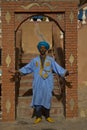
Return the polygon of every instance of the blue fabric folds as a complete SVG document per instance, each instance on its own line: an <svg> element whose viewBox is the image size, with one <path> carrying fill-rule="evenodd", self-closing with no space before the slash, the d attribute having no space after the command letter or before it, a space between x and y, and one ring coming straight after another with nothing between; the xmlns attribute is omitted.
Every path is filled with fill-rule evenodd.
<svg viewBox="0 0 87 130"><path fill-rule="evenodd" d="M37 105L40 105L48 109L50 109L51 105L52 93L54 86L54 82L52 70L59 75L62 75L60 76L64 77L67 70L63 68L59 65L56 62L52 57L46 56L45 63L44 61L44 66L45 67L41 68L41 63L40 56L37 56L37 57L31 60L31 62L30 62L25 66L18 70L22 73L25 74L33 73L33 78L34 76L33 81L32 87L33 89L33 95L32 99L31 106L34 107Z"/></svg>

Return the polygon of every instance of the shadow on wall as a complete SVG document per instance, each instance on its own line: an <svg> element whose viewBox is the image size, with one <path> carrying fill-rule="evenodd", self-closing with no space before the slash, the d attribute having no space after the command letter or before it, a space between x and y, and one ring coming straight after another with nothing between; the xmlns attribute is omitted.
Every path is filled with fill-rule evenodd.
<svg viewBox="0 0 87 130"><path fill-rule="evenodd" d="M64 53L62 48L60 47L58 47L57 50L58 59L61 66L64 67L64 63L65 65L64 60Z"/></svg>

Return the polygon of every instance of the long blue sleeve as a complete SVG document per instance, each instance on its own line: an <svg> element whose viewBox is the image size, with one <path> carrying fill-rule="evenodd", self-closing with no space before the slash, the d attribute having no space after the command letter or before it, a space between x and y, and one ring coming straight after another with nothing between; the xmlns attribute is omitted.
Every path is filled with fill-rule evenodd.
<svg viewBox="0 0 87 130"><path fill-rule="evenodd" d="M53 59L52 60L52 68L54 72L62 77L64 77L66 73L67 70L62 67Z"/></svg>
<svg viewBox="0 0 87 130"><path fill-rule="evenodd" d="M33 63L33 59L32 61L20 69L18 70L23 74L28 74L33 72L33 67L34 69Z"/></svg>

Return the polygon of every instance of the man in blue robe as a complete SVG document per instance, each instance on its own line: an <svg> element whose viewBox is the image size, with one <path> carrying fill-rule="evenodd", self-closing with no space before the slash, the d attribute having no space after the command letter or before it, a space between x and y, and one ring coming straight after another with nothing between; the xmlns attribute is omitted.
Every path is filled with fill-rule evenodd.
<svg viewBox="0 0 87 130"><path fill-rule="evenodd" d="M68 75L69 74L67 70L63 68L51 57L46 55L47 51L50 47L48 43L46 41L42 41L38 43L37 47L40 53L40 55L35 58L34 58L26 65L17 71L14 72L17 73L17 72L24 75L28 74L33 73L33 82L32 86L33 90L33 95L32 99L31 106L36 109L36 121L35 119L34 123L39 123L42 119L42 110L41 112L42 107L46 109L45 110L46 120L49 122L54 122L54 121L50 116L51 101L52 97L52 92L54 87L53 72L61 76L62 77L64 77Z"/></svg>

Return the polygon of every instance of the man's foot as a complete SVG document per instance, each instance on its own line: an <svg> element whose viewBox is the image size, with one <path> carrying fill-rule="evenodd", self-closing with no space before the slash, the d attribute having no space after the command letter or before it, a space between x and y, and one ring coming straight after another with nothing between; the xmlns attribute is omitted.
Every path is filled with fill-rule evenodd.
<svg viewBox="0 0 87 130"><path fill-rule="evenodd" d="M56 122L51 118L49 117L45 119L47 120L47 121L51 123L52 123Z"/></svg>
<svg viewBox="0 0 87 130"><path fill-rule="evenodd" d="M40 122L41 122L42 118L38 117L40 118L36 118L36 121L35 119L34 124L36 124Z"/></svg>

